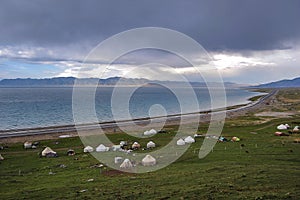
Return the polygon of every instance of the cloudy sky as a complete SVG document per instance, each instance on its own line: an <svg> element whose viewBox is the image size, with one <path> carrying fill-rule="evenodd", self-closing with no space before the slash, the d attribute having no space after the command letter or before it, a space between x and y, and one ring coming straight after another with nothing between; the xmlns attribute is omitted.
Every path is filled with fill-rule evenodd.
<svg viewBox="0 0 300 200"><path fill-rule="evenodd" d="M165 1L153 0L149 1L139 0L106 0L87 0L83 1L75 0L30 0L26 1L10 0L0 0L0 79L9 78L39 78L63 76L77 76L79 70L85 71L80 76L91 77L98 76L96 68L105 65L105 59L100 63L82 63L84 59L93 48L106 39L120 32L135 28L146 27L163 27L181 32L197 41L209 54L212 60L210 64L216 66L225 81L254 84L293 78L300 76L300 28L299 24L300 14L300 1L296 0L285 1L281 0L235 0L219 1L213 0ZM129 73L135 66L149 62L169 64L176 68L176 73L182 73L194 81L198 80L193 71L186 63L167 52L152 50L143 50L138 52L132 52L115 62L109 69L107 76L120 76L149 78L146 73ZM172 79L165 70L151 66L159 74L165 73L163 77L167 79ZM115 50L112 45L111 50Z"/></svg>

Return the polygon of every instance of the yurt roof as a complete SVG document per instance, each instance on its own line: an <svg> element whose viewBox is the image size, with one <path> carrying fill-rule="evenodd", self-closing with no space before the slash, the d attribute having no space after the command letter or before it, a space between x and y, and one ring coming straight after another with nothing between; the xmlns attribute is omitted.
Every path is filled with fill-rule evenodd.
<svg viewBox="0 0 300 200"><path fill-rule="evenodd" d="M133 166L130 160L129 159L125 159L120 166L120 168L132 168Z"/></svg>
<svg viewBox="0 0 300 200"><path fill-rule="evenodd" d="M44 156L49 153L54 153L55 154L57 153L50 148L51 147L46 147L42 152L42 156Z"/></svg>
<svg viewBox="0 0 300 200"><path fill-rule="evenodd" d="M183 140L187 143L191 143L195 142L195 139L190 136L187 137Z"/></svg>
<svg viewBox="0 0 300 200"><path fill-rule="evenodd" d="M156 163L156 159L150 155L146 155L142 160L142 164L145 166L149 166L157 164Z"/></svg>
<svg viewBox="0 0 300 200"><path fill-rule="evenodd" d="M177 140L176 144L177 142L177 145L184 145L185 143L185 141L184 140L180 138L181 139Z"/></svg>

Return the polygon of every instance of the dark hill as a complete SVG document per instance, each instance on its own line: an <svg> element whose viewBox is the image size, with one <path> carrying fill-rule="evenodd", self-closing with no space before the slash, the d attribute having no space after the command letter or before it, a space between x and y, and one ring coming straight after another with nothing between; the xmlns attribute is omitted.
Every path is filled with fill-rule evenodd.
<svg viewBox="0 0 300 200"><path fill-rule="evenodd" d="M282 80L274 82L263 84L256 86L253 87L260 88L281 88L296 87L300 87L300 77L298 78L297 78L290 80Z"/></svg>

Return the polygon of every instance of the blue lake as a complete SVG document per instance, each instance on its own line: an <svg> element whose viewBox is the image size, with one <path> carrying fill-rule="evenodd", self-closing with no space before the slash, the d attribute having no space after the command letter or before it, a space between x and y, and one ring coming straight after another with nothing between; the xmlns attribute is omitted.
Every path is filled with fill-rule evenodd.
<svg viewBox="0 0 300 200"><path fill-rule="evenodd" d="M41 127L50 126L74 124L72 109L72 95L73 87L65 88L0 88L0 130ZM185 94L186 90L182 88L177 89L181 95L186 96L184 100L179 102L173 92L166 88L154 87L142 87L136 90L130 98L128 107L118 108L119 114L114 116L112 114L111 98L114 87L102 87L97 89L94 99L95 105L95 109L97 116L97 121L101 122L122 119L127 116L122 114L128 110L132 118L149 117L149 110L151 106L157 104L164 108L166 114L176 114L186 112L190 112L203 111L211 109L211 99L208 90L203 88L194 88L195 93L199 104L199 110L195 110L195 106L190 101L191 96ZM239 89L226 89L227 106L231 106L235 105L248 103L249 98L260 94L260 93ZM81 123L95 122L94 118L90 118L83 110ZM125 94L129 88L123 87L118 95L118 100L122 102L122 93ZM162 112L154 110L151 116L160 115ZM181 110L180 103L187 105L185 111ZM89 90L88 88L81 88L82 91ZM83 102L86 97L83 94Z"/></svg>

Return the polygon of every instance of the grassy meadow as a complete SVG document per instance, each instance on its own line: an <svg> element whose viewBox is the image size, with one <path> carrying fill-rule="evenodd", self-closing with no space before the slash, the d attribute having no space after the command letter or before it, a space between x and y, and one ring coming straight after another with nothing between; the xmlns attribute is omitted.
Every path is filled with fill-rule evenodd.
<svg viewBox="0 0 300 200"><path fill-rule="evenodd" d="M300 134L294 134L284 137L274 136L277 124L287 123L293 126L300 125L300 101L295 98L295 93L300 94L300 89L289 89L279 91L276 101L260 110L237 118L227 120L221 136L228 138L235 136L241 138L241 142L218 142L211 153L203 159L198 159L198 152L203 140L202 138L196 138L196 143L192 144L186 153L175 162L165 168L154 172L139 174L122 173L107 167L98 168L99 161L89 154L83 152L83 145L78 137L41 141L38 149L23 150L23 143L7 144L0 144L9 146L0 152L5 159L0 163L0 189L1 199L133 199L299 199L300 193L300 143L294 143L295 138L300 138ZM151 138L159 148L171 140L175 133L176 127L166 127L167 133L157 134ZM149 139L136 139L132 136L120 133L108 135L112 141L117 143L122 140L132 141L137 140L144 146ZM38 154L44 146L49 146L60 155L56 158L40 158ZM255 113L262 112L293 112L290 116L279 117L269 116L256 116ZM201 124L198 134L205 134L208 124ZM76 151L76 156L67 156L66 152L70 147Z"/></svg>

